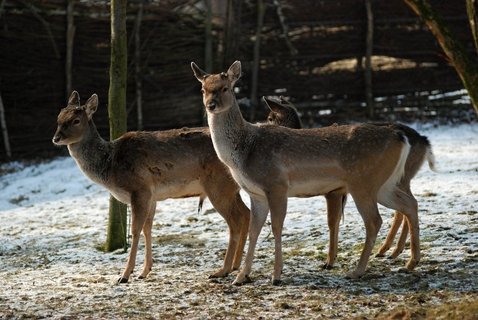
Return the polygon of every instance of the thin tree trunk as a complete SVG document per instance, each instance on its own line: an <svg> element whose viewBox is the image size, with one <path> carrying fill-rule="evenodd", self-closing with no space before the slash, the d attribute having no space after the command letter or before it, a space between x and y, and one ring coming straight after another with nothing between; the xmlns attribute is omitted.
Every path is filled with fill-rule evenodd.
<svg viewBox="0 0 478 320"><path fill-rule="evenodd" d="M10 145L7 127L4 110L4 106L2 98L0 93L0 124L2 132L4 143L4 147L8 158L11 158L12 155Z"/></svg>
<svg viewBox="0 0 478 320"><path fill-rule="evenodd" d="M66 44L66 57L65 66L66 86L65 99L67 100L72 91L72 69L73 49L75 29L74 22L74 0L68 0L67 7L67 21Z"/></svg>
<svg viewBox="0 0 478 320"><path fill-rule="evenodd" d="M250 122L255 121L256 112L258 105L258 100L257 96L258 88L258 76L259 72L260 52L260 47L265 8L263 0L258 0L257 5L257 22L256 37L254 45L253 58L252 76L251 85L251 94L250 99L251 103L251 107Z"/></svg>
<svg viewBox="0 0 478 320"><path fill-rule="evenodd" d="M213 64L212 41L212 9L211 0L205 0L206 10L205 35L205 71L209 73L213 72Z"/></svg>
<svg viewBox="0 0 478 320"><path fill-rule="evenodd" d="M407 5L411 7L414 12L423 19L436 38L450 61L454 66L465 87L467 90L476 113L478 114L478 63L476 57L471 57L466 50L464 44L458 40L458 37L451 31L446 23L443 19L431 6L427 0L404 0Z"/></svg>
<svg viewBox="0 0 478 320"><path fill-rule="evenodd" d="M475 48L478 54L478 18L477 14L478 8L477 9L478 3L476 0L466 0L467 9L467 13L473 38L475 46Z"/></svg>
<svg viewBox="0 0 478 320"><path fill-rule="evenodd" d="M373 16L372 5L371 0L365 0L366 15L367 19L366 42L365 65L364 71L365 87L365 94L368 111L368 115L370 119L374 119L375 115L372 84L372 62L373 40Z"/></svg>
<svg viewBox="0 0 478 320"><path fill-rule="evenodd" d="M141 51L140 32L143 13L143 5L142 1L139 5L138 11L136 19L135 34L134 39L135 37L135 71L136 93L137 120L137 129L142 131L144 127L143 124L142 96L142 84L141 61Z"/></svg>
<svg viewBox="0 0 478 320"><path fill-rule="evenodd" d="M126 0L111 0L111 50L110 73L110 80L108 106L108 110L110 130L110 139L112 140L117 138L126 132L127 127L126 116L126 97L127 63L127 48L126 25ZM114 197L110 196L109 218L107 240L105 246L106 251L111 251L122 248L126 249L126 226L127 222L126 205L119 202Z"/></svg>

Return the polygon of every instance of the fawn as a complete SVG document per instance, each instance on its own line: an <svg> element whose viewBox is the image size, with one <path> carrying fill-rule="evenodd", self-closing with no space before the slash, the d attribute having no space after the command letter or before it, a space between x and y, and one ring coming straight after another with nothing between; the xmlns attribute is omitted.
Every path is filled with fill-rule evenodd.
<svg viewBox="0 0 478 320"><path fill-rule="evenodd" d="M58 127L53 138L53 144L67 146L70 154L87 177L109 190L113 196L123 203L130 204L132 209L132 242L127 264L118 282L126 284L134 268L141 229L145 239L145 257L143 271L138 278L145 278L152 269L152 255L151 232L157 201L169 198L181 198L199 196L203 199L207 196L214 207L227 222L229 229L229 242L222 268L211 275L211 277L224 277L234 269L239 268L247 235L250 214L239 194L240 188L233 180L227 168L218 159L213 148L208 128L185 129L150 132L129 132L114 141L106 141L101 138L93 121L93 116L98 106L98 98L95 93L88 99L85 105L80 105L79 95L75 90L69 98L68 105L60 111L57 121Z"/></svg>
<svg viewBox="0 0 478 320"><path fill-rule="evenodd" d="M426 159L430 168L435 171L435 160L432 152L431 145L427 137L420 135L417 131L410 127L403 124L395 123L386 122L382 123L372 123L373 125L386 126L396 130L401 130L406 136L410 144L410 152L406 161L404 174L399 184L403 190L411 193L410 182L417 173ZM298 129L302 128L299 116L297 110L293 104L286 100L280 97L280 101L263 97L264 100L270 111L267 117L268 123ZM392 244L403 221L402 230L397 245L390 256L391 258L395 258L403 251L408 234L409 228L403 214L397 211L395 212L392 224L385 241L379 250L376 256L384 256ZM336 257L338 242L338 230L340 217L335 214L328 217L330 237L328 258L324 268L331 269ZM342 210L346 200L346 194L344 194L342 199L327 199L327 203L333 207L342 205Z"/></svg>
<svg viewBox="0 0 478 320"><path fill-rule="evenodd" d="M402 132L385 126L359 125L334 126L316 129L293 129L275 126L256 126L245 121L240 111L232 88L241 76L241 62L235 61L227 71L219 74L207 74L192 61L191 66L196 79L202 84L202 93L214 148L220 160L228 166L236 182L249 194L251 201L251 213L248 249L244 265L233 283L241 284L249 280L257 240L270 209L275 244L274 272L272 278L273 284L279 284L283 265L281 235L287 208L287 197L309 197L319 195L341 198L343 194L350 193L364 222L366 230L365 244L356 269L347 276L355 279L364 273L382 221L378 211L377 202L406 215L411 230L411 256L406 268L413 269L420 260L419 231L416 200L411 193L401 189L398 184L403 175L410 147L406 137Z"/></svg>

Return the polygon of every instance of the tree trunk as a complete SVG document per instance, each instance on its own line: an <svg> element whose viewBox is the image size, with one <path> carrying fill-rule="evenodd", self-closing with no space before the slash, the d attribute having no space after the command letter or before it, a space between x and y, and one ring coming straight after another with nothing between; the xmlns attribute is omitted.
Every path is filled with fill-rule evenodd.
<svg viewBox="0 0 478 320"><path fill-rule="evenodd" d="M258 79L260 63L260 47L262 32L263 23L265 10L265 6L263 0L258 0L257 5L257 21L256 38L254 43L253 60L252 74L251 87L251 94L250 98L251 104L251 112L249 121L255 121L256 112L258 105L258 100L257 96L258 88Z"/></svg>
<svg viewBox="0 0 478 320"><path fill-rule="evenodd" d="M138 6L138 11L136 19L135 31L134 35L135 45L135 53L134 57L135 65L135 71L136 93L137 120L137 130L143 130L143 119L142 96L142 81L141 58L141 44L140 33L143 14L143 3L141 2Z"/></svg>
<svg viewBox="0 0 478 320"><path fill-rule="evenodd" d="M474 0L466 0L467 9L467 13L471 29L471 30L476 50L478 54L478 19L477 15L478 5L478 1Z"/></svg>
<svg viewBox="0 0 478 320"><path fill-rule="evenodd" d="M2 132L4 144L4 147L6 152L7 158L11 158L12 155L10 145L8 133L6 120L4 111L4 107L2 98L0 93L0 125Z"/></svg>
<svg viewBox="0 0 478 320"><path fill-rule="evenodd" d="M405 0L406 4L411 7L413 11L423 19L431 31L437 39L441 47L455 68L464 85L470 97L476 113L478 114L478 63L476 57L470 57L463 43L459 41L455 34L451 31L446 23L443 19L431 6L428 0Z"/></svg>
<svg viewBox="0 0 478 320"><path fill-rule="evenodd" d="M366 14L367 21L366 40L365 66L364 70L365 88L365 94L368 111L368 115L371 120L375 117L375 112L373 95L372 82L372 63L373 41L373 18L372 5L371 0L365 0Z"/></svg>
<svg viewBox="0 0 478 320"><path fill-rule="evenodd" d="M112 140L117 138L126 132L127 127L126 116L126 100L127 66L127 49L126 26L126 0L111 0L111 44L110 81L108 103L108 111L110 130L110 139ZM110 202L108 228L107 240L105 246L105 251L111 251L122 248L126 249L126 205L121 203L110 195Z"/></svg>
<svg viewBox="0 0 478 320"><path fill-rule="evenodd" d="M74 0L68 0L67 5L67 21L66 44L66 56L65 67L66 87L65 98L67 101L72 91L72 69L73 49L75 29L74 22Z"/></svg>
<svg viewBox="0 0 478 320"><path fill-rule="evenodd" d="M213 38L212 31L212 9L211 0L205 0L206 10L205 33L205 71L209 73L213 73L213 69L212 38Z"/></svg>

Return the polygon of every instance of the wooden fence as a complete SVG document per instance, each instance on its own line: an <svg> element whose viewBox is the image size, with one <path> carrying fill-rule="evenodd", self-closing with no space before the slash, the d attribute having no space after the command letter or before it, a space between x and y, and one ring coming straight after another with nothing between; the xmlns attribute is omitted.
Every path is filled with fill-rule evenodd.
<svg viewBox="0 0 478 320"><path fill-rule="evenodd" d="M239 84L238 97L245 115L259 120L264 116L265 108L255 103L262 96L284 95L297 105L305 123L312 125L368 119L367 94L371 97L376 119L407 120L435 118L439 116L457 118L474 118L460 81L427 28L402 1L351 0L319 1L266 0L262 27L258 30L257 1L235 1L222 1L231 5L223 16L217 10L212 20L212 67L214 71L224 71L236 58L243 62L243 77ZM99 94L100 106L94 119L103 136L108 139L107 102L110 34L109 5L108 1L39 0L2 0L0 4L0 92L5 110L5 118L13 158L59 154L59 150L51 145L58 112L65 104L70 88L77 90L84 102L93 93ZM154 1L128 1L129 72L128 83L128 126L130 130L138 129L137 98L140 93L143 114L142 127L147 130L204 125L204 119L198 83L191 74L190 61L205 67L207 14L203 0ZM473 49L463 1L433 1L453 29ZM6 160L5 145L3 141L0 145L0 160ZM257 83L253 79L253 70L257 70ZM366 8L367 1L371 6L368 15ZM259 36L260 46L254 47ZM367 71L371 79L367 85Z"/></svg>

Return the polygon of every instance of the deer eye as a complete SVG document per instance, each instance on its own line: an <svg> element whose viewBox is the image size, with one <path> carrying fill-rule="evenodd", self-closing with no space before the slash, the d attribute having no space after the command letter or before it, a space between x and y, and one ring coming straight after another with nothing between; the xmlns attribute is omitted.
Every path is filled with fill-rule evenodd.
<svg viewBox="0 0 478 320"><path fill-rule="evenodd" d="M224 92L228 91L228 87L224 87L222 90L222 92Z"/></svg>
<svg viewBox="0 0 478 320"><path fill-rule="evenodd" d="M203 89L202 89L199 91L203 94L205 94L205 90Z"/></svg>
<svg viewBox="0 0 478 320"><path fill-rule="evenodd" d="M73 121L73 125L79 125L80 123L80 119L76 118L78 119L74 119Z"/></svg>
<svg viewBox="0 0 478 320"><path fill-rule="evenodd" d="M268 121L271 122L273 121L273 118L272 117L268 117Z"/></svg>

